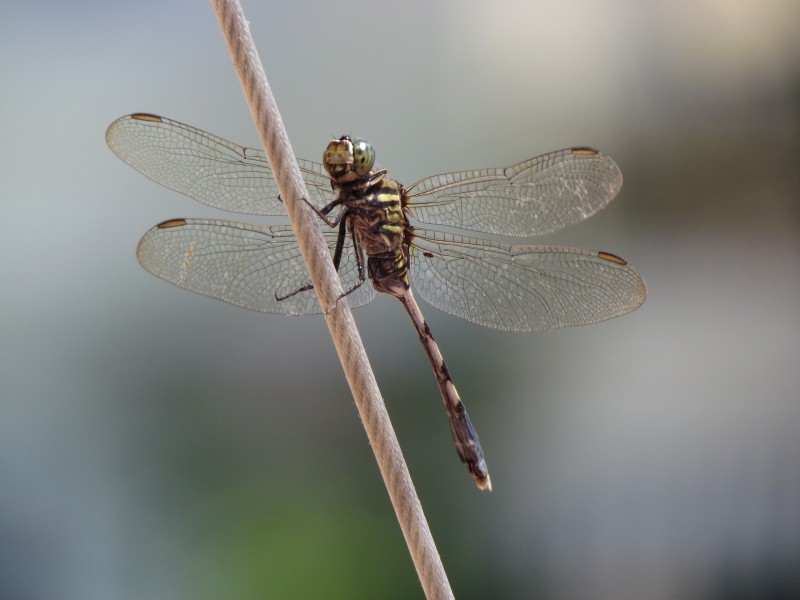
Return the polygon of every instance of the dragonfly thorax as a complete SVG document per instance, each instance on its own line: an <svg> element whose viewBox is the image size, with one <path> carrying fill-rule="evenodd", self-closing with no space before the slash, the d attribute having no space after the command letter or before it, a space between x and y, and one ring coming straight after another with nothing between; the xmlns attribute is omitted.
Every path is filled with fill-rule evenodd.
<svg viewBox="0 0 800 600"><path fill-rule="evenodd" d="M375 152L373 147L368 141L361 138L352 138L348 136L343 136L337 140L332 140L328 145L323 156L323 164L327 172L336 183L346 183L365 176L369 174L375 162Z"/></svg>

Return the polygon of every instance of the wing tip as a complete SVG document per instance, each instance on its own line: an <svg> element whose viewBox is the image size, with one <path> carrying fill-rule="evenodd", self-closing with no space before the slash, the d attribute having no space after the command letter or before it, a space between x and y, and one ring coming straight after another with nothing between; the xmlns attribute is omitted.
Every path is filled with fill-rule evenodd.
<svg viewBox="0 0 800 600"><path fill-rule="evenodd" d="M614 263L624 266L628 264L626 260L619 256L609 252L603 251L598 251L596 254L598 258Z"/></svg>
<svg viewBox="0 0 800 600"><path fill-rule="evenodd" d="M570 149L570 151L573 155L584 156L596 156L601 154L599 150L586 146L578 146Z"/></svg>
<svg viewBox="0 0 800 600"><path fill-rule="evenodd" d="M165 229L184 226L187 225L187 220L183 218L177 218L175 219L170 219L163 221L155 226L155 228L160 229Z"/></svg>
<svg viewBox="0 0 800 600"><path fill-rule="evenodd" d="M156 122L163 122L163 118L159 116L154 114L141 112L142 113L134 113L130 114L127 118L134 120Z"/></svg>

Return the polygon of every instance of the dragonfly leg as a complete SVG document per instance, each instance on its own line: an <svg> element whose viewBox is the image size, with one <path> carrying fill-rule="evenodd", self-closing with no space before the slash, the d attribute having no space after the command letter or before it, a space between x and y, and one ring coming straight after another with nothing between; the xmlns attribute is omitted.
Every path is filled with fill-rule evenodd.
<svg viewBox="0 0 800 600"><path fill-rule="evenodd" d="M450 421L451 430L459 457L466 466L480 489L492 489L490 477L478 435L459 396L439 349L409 288L404 294L397 296L406 309L418 333L435 373Z"/></svg>
<svg viewBox="0 0 800 600"><path fill-rule="evenodd" d="M346 220L342 220L339 226L339 230L337 238L337 242L334 253L333 260L334 267L337 272L338 273L343 253L343 249L346 232ZM277 301L283 301L296 295L303 292L313 290L314 288L313 284L309 283L283 296L279 296L276 291L275 297Z"/></svg>
<svg viewBox="0 0 800 600"><path fill-rule="evenodd" d="M307 291L313 290L314 288L313 284L307 284L289 293L284 295L279 295L276 291L275 295L275 299L280 302L280 301L284 301L300 293Z"/></svg>
<svg viewBox="0 0 800 600"><path fill-rule="evenodd" d="M347 290L340 295L327 311L327 315L332 311L334 306L341 300L361 287L367 280L365 265L365 254L363 246L358 239L351 225L350 231L354 247L354 253L356 260L358 271L358 281ZM347 220L346 218L340 225L339 239L337 243L336 253L334 257L334 263L338 271L337 255L341 259Z"/></svg>
<svg viewBox="0 0 800 600"><path fill-rule="evenodd" d="M338 273L342 259L347 230L347 219L343 220L336 218L340 220L336 246L334 251L333 262L335 270ZM355 253L358 266L359 276L359 282L341 295L332 306L334 306L340 300L359 288L366 280L366 276L364 270L363 248L356 242L354 237L354 245L356 245L356 251ZM277 301L283 301L296 295L303 292L309 291L314 289L313 284L309 283L293 291L288 294L280 296L276 292L275 297ZM329 308L327 312L329 313L332 308Z"/></svg>
<svg viewBox="0 0 800 600"><path fill-rule="evenodd" d="M334 200L321 209L319 209L311 202L307 198L303 197L303 200L315 213L321 219L330 227L333 228L337 226L343 217L345 211L340 212L335 219L331 220L327 216L335 207L341 204L341 200L337 199ZM279 202L284 203L280 193L276 196Z"/></svg>
<svg viewBox="0 0 800 600"><path fill-rule="evenodd" d="M317 215L327 225L332 228L337 227L342 221L343 217L347 214L347 210L343 210L338 213L335 219L332 220L328 218L328 214L343 202L338 197L321 209L319 209L307 199L303 198L306 203Z"/></svg>

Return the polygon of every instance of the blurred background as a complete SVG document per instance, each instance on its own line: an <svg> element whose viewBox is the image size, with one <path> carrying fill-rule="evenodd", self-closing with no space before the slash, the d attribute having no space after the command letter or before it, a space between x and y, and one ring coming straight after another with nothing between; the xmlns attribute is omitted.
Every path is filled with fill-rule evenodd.
<svg viewBox="0 0 800 600"><path fill-rule="evenodd" d="M406 315L395 300L382 296L355 315L457 598L800 598L800 162L800 4L790 2L598 3L374 2L245 3L245 10L297 155L317 160L331 134L351 133L371 139L381 162L404 184L444 171L503 165L568 145L595 145L615 157L627 182L617 200L595 218L542 240L615 252L639 268L648 285L649 299L637 312L602 324L538 334L509 334L481 328L422 305L485 447L496 491L480 494L455 455L436 383ZM0 6L0 276L0 598L422 598L422 593L322 317L293 318L253 313L178 289L148 274L135 262L136 241L153 224L177 216L227 216L153 184L117 159L105 146L104 129L122 114L143 110L172 117L246 145L259 144L213 12L207 3L1 2Z"/></svg>

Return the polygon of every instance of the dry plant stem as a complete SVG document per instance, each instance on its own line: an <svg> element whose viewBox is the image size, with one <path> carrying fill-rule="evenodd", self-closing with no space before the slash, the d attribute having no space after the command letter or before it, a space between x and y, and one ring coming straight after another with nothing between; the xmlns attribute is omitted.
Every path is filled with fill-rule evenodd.
<svg viewBox="0 0 800 600"><path fill-rule="evenodd" d="M301 198L309 197L259 58L241 7L237 0L211 0L245 95L290 218L341 362L414 563L427 598L432 599L454 598L446 575L377 385L346 301L336 301L343 293L326 244L322 238L316 216Z"/></svg>

